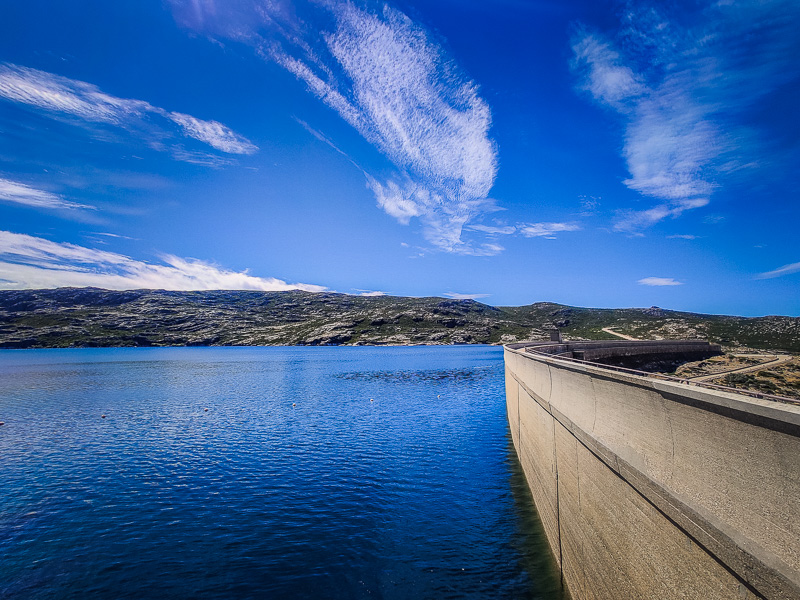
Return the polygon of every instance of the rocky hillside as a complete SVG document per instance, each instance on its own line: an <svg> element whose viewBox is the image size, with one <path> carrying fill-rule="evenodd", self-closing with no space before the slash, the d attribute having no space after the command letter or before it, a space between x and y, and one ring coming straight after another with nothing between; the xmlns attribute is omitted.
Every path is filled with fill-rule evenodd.
<svg viewBox="0 0 800 600"><path fill-rule="evenodd" d="M180 292L157 290L111 291L92 288L64 288L52 290L24 290L0 291L0 348L18 348L110 346L215 345L437 344L498 343L547 337L547 331L557 326L567 338L608 339L616 337L601 330L608 327L619 333L643 339L704 337L730 348L744 347L800 352L800 318L780 317L750 318L683 313L656 308L642 309L587 309L542 302L520 307L495 307L469 300L453 300L438 298L362 297L331 293L226 291Z"/></svg>

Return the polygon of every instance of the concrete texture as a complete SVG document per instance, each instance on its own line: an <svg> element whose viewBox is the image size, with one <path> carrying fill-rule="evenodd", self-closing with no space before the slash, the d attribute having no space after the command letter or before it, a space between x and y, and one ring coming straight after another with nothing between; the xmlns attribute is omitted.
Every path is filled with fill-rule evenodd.
<svg viewBox="0 0 800 600"><path fill-rule="evenodd" d="M737 598L800 599L800 408L723 392L629 374L526 351L523 344L505 346L508 417L514 443L553 552L574 599L695 598Z"/></svg>
<svg viewBox="0 0 800 600"><path fill-rule="evenodd" d="M643 356L683 355L687 358L709 356L721 354L721 346L702 340L666 340L644 341L631 340L625 341L575 341L532 343L526 347L536 352L590 361L602 361L610 359L622 359Z"/></svg>

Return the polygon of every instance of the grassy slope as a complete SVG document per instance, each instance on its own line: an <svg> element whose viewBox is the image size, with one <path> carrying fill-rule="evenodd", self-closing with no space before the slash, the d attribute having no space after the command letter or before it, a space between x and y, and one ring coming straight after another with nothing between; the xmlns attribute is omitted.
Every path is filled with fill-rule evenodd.
<svg viewBox="0 0 800 600"><path fill-rule="evenodd" d="M438 298L361 297L330 293L217 291L207 292L176 292L144 290L117 292L87 288L67 288L55 290L0 291L0 347L48 347L130 345L191 345L358 344L413 343L494 343L545 337L551 327L559 327L567 338L614 339L613 335L601 331L605 326L640 339L707 338L731 348L745 347L800 352L800 318L782 317L749 318L676 312L659 309L599 309L571 307L544 302L520 307L494 307L474 301L461 301Z"/></svg>

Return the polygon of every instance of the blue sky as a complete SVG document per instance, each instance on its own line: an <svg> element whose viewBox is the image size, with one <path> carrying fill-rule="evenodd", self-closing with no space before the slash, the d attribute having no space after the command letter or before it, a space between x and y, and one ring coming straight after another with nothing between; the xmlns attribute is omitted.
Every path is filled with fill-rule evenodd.
<svg viewBox="0 0 800 600"><path fill-rule="evenodd" d="M254 0L179 0L59 3L31 0L3 5L0 23L0 289L90 285L109 288L324 290L355 294L472 297L494 305L520 305L542 300L597 307L651 306L711 313L800 315L800 257L797 202L800 126L796 111L800 97L800 5L795 1L646 2L476 1L377 2Z"/></svg>

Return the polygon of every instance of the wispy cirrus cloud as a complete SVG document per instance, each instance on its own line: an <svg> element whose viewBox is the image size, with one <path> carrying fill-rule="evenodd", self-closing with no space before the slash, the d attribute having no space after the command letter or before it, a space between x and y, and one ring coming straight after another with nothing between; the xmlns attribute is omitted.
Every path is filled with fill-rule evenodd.
<svg viewBox="0 0 800 600"><path fill-rule="evenodd" d="M362 297L380 297L388 295L383 291L378 291L358 289L354 289L355 295Z"/></svg>
<svg viewBox="0 0 800 600"><path fill-rule="evenodd" d="M510 235L517 232L517 227L510 225L496 225L496 226L481 224L472 224L467 227L471 230L478 231L491 235Z"/></svg>
<svg viewBox="0 0 800 600"><path fill-rule="evenodd" d="M206 143L216 149L229 154L251 154L258 150L256 146L229 128L219 122L202 120L183 113L171 112L166 115L183 128L185 135Z"/></svg>
<svg viewBox="0 0 800 600"><path fill-rule="evenodd" d="M162 143L161 138L173 136L176 124L185 137L192 138L228 154L252 154L258 149L255 145L223 124L212 120L203 120L181 113L168 111L142 100L119 98L104 92L95 85L42 71L7 63L0 63L0 98L40 110L53 116L67 116L94 123L99 123L137 131L142 135L151 135L154 125L159 139L152 141L151 146L160 149L172 149ZM190 151L172 148L174 157L182 159L180 153ZM145 121L149 126L150 133L144 133L142 125Z"/></svg>
<svg viewBox="0 0 800 600"><path fill-rule="evenodd" d="M655 277L647 277L637 281L638 284L648 286L662 287L663 286L676 286L683 285L683 282L678 281L673 278Z"/></svg>
<svg viewBox="0 0 800 600"><path fill-rule="evenodd" d="M458 300L474 300L489 297L491 294L479 293L464 293L448 292L444 294L444 295L450 298Z"/></svg>
<svg viewBox="0 0 800 600"><path fill-rule="evenodd" d="M580 225L576 223L560 222L543 222L537 223L519 224L518 229L519 233L525 237L543 237L549 239L555 239L557 233L577 231L581 229Z"/></svg>
<svg viewBox="0 0 800 600"><path fill-rule="evenodd" d="M546 239L556 239L558 233L572 232L581 230L581 224L574 222L550 222L528 223L521 222L514 225L509 225L495 226L479 224L469 225L467 229L484 232L489 235L495 236L500 235L513 235L515 234L530 238L535 237L542 237Z"/></svg>
<svg viewBox="0 0 800 600"><path fill-rule="evenodd" d="M0 289L50 288L68 286L89 286L120 290L127 289L205 290L224 289L275 291L297 289L314 292L325 291L325 287L301 283L290 284L280 279L257 277L244 272L232 271L204 261L162 255L163 265L136 260L124 255L67 243L59 243L37 237L0 230Z"/></svg>
<svg viewBox="0 0 800 600"><path fill-rule="evenodd" d="M496 146L489 136L492 115L475 82L464 74L430 32L401 12L386 5L375 13L346 0L292 5L292 11L281 3L240 2L232 6L210 0L200 3L183 0L171 0L177 20L187 26L248 44L267 60L276 62L304 83L308 91L340 115L394 164L396 171L385 178L366 174L367 185L374 195L380 208L403 224L419 218L427 240L440 250L465 254L484 254L497 251L497 244L477 245L464 239L464 224L495 207L489 196L497 171ZM330 25L329 32L307 29L293 11L302 7Z"/></svg>
<svg viewBox="0 0 800 600"><path fill-rule="evenodd" d="M90 235L106 237L111 238L131 240L136 239L131 237L119 234L108 232L91 232Z"/></svg>
<svg viewBox="0 0 800 600"><path fill-rule="evenodd" d="M34 208L49 209L64 209L68 210L85 209L95 209L95 207L66 200L61 196L57 194L32 187L22 183L2 178L0 178L0 200L27 206Z"/></svg>
<svg viewBox="0 0 800 600"><path fill-rule="evenodd" d="M363 171L363 170L347 153L342 150L330 139L322 133L312 127L305 121L294 116L294 120L310 134L318 140L327 145L343 156L357 168Z"/></svg>
<svg viewBox="0 0 800 600"><path fill-rule="evenodd" d="M659 203L649 209L621 212L615 228L620 231L637 232L667 218L677 217L686 211L707 205L711 196L734 171L756 168L772 160L750 114L757 101L798 76L800 5L790 0L727 2L704 2L695 10L683 10L679 18L668 12L668 5L647 0L630 0L625 6L618 32L612 37L581 27L573 37L573 67L578 76L579 86L601 104L616 112L623 126L623 153L630 175L624 185Z"/></svg>
<svg viewBox="0 0 800 600"><path fill-rule="evenodd" d="M777 269L759 274L754 278L758 279L771 279L800 272L800 261L795 263L787 264Z"/></svg>

